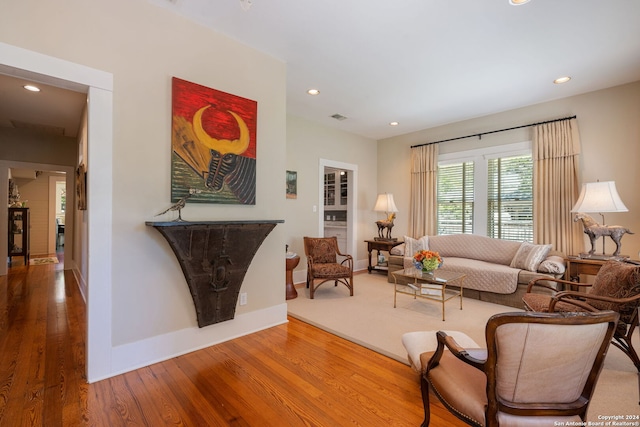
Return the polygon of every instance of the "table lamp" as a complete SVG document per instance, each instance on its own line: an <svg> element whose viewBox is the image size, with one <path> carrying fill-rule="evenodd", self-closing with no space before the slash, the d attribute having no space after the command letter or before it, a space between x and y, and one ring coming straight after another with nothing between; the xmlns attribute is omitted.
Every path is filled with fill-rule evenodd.
<svg viewBox="0 0 640 427"><path fill-rule="evenodd" d="M580 254L581 258L603 259L624 258L619 256L620 250L620 240L625 233L633 234L626 228L619 226L606 226L603 212L626 212L628 211L617 192L614 180L605 182L595 182L583 184L579 198L571 211L578 213L574 218L574 222L581 220L584 227L584 233L588 235L590 239L592 248L588 254ZM611 257L605 254L605 236L610 236L616 245L616 250ZM603 237L602 254L595 254L595 242L599 237ZM598 224L587 213L599 213L602 218L602 225Z"/></svg>
<svg viewBox="0 0 640 427"><path fill-rule="evenodd" d="M391 230L394 224L395 214L398 210L394 201L393 195L388 193L378 194L374 209L375 212L384 212L388 217L384 220L375 221L378 228L378 237L375 237L374 240L381 241L396 241L397 238L391 238Z"/></svg>

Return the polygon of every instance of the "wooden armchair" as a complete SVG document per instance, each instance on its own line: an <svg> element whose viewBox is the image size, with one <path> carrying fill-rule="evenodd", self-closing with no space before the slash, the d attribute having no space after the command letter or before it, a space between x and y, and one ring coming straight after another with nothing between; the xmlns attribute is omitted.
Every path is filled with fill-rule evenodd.
<svg viewBox="0 0 640 427"><path fill-rule="evenodd" d="M636 265L613 260L609 260L601 267L593 284L573 282L557 279L545 279L564 284L568 287L582 288L583 291L567 290L550 295L535 293L536 288L551 288L538 280L533 280L529 285L523 300L526 310L540 312L595 312L603 310L610 310L620 313L620 318L613 337L613 344L625 353L634 364L638 372L639 388L640 394L640 359L632 343L633 334L639 321L640 291L640 268ZM589 292L584 291L589 288Z"/></svg>
<svg viewBox="0 0 640 427"><path fill-rule="evenodd" d="M433 391L447 409L463 421L472 426L525 426L581 425L585 421L586 413L612 337L619 314L611 311L596 313L503 313L492 316L486 324L486 359L474 358L451 337L442 331L437 333L438 347L434 353L422 353L421 360L426 369L421 378L421 385L425 416L423 427L428 426L430 421L429 390Z"/></svg>
<svg viewBox="0 0 640 427"><path fill-rule="evenodd" d="M350 255L341 253L339 249L336 237L316 238L308 237L304 237L304 244L305 254L307 258L307 280L306 284L310 291L310 298L313 299L315 290L324 283L334 281L335 286L342 282L350 291L352 297L354 292L353 283L353 259ZM342 261L338 262L338 256L342 257ZM315 280L320 280L317 284Z"/></svg>

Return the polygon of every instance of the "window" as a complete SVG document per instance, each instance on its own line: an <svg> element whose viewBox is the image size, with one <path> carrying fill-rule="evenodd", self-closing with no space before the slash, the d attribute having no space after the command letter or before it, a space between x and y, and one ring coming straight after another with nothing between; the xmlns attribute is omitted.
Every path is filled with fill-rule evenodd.
<svg viewBox="0 0 640 427"><path fill-rule="evenodd" d="M458 234L463 233L472 234L473 232L474 187L473 162L465 162L451 165L439 166L437 175L438 187L437 207L438 211L437 220L437 229L439 235L446 234Z"/></svg>
<svg viewBox="0 0 640 427"><path fill-rule="evenodd" d="M533 165L531 155L492 159L488 163L488 175L487 202L488 206L487 217L487 235L490 237L511 240L533 242Z"/></svg>
<svg viewBox="0 0 640 427"><path fill-rule="evenodd" d="M449 234L470 233L509 240L533 242L533 166L530 143L520 143L503 146L439 155L437 192L437 231L438 235Z"/></svg>

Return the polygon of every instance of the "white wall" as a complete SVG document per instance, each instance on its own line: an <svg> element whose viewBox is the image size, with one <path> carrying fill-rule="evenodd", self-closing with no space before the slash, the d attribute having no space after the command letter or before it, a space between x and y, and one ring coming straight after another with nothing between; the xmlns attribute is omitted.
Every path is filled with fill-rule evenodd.
<svg viewBox="0 0 640 427"><path fill-rule="evenodd" d="M190 220L283 219L285 206L284 177L286 152L285 67L283 63L144 1L85 2L81 0L65 0L54 3L28 0L14 5L0 15L0 40L5 43L113 74L113 203L110 211L99 214L111 221L112 265L110 274L112 358L106 376L265 327L286 320L284 297L284 225L278 225L259 249L246 275L241 292L248 292L248 304L237 309L236 319L201 329L197 328L193 303L177 260L160 234L143 223L170 204L171 76L258 101L257 170L257 202L255 206L223 205L188 205L182 215ZM89 179L97 164L88 164ZM88 139L90 158L92 137L89 130ZM101 242L89 241L93 248ZM260 317L265 312L269 320Z"/></svg>
<svg viewBox="0 0 640 427"><path fill-rule="evenodd" d="M373 209L377 194L376 178L378 161L375 140L328 128L295 116L287 115L287 141L286 170L297 171L298 187L297 198L285 200L286 241L290 250L301 255L301 261L294 272L294 282L298 283L305 280L306 260L304 256L303 236L319 236L320 208L319 204L320 196L319 177L320 159L328 160L357 165L358 169L356 226L357 234L354 243L356 252L351 254L358 264L357 268L364 268L367 264L367 255L365 239L370 239L377 235L375 221L379 219ZM318 206L317 212L313 212L313 206ZM380 191L385 191L381 184Z"/></svg>
<svg viewBox="0 0 640 427"><path fill-rule="evenodd" d="M378 146L378 157L386 160L378 164L378 184L387 183L394 193L396 203L400 212L408 210L410 185L410 146L423 143L462 136L576 115L582 143L581 167L582 171L582 182L615 180L619 194L630 212L605 214L606 221L609 225L618 224L630 228L636 235L625 235L622 241L622 253L640 260L640 198L637 189L640 185L640 169L637 164L640 159L640 81L620 86L492 115L442 126L379 141ZM441 154L495 145L531 140L531 127L517 130L482 136L481 140L474 138L442 143L438 146ZM398 234L408 232L408 215L400 215L395 224ZM606 253L612 253L616 246L607 238ZM590 245L585 237L585 248L590 249ZM598 249L602 244L600 239Z"/></svg>

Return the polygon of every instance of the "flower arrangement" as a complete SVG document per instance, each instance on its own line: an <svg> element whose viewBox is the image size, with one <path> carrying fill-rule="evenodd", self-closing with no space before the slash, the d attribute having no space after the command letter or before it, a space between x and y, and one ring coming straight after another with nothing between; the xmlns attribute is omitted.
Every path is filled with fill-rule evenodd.
<svg viewBox="0 0 640 427"><path fill-rule="evenodd" d="M441 265L443 261L438 252L426 250L422 250L415 253L413 257L414 263L417 268L423 271L432 271L436 269Z"/></svg>

